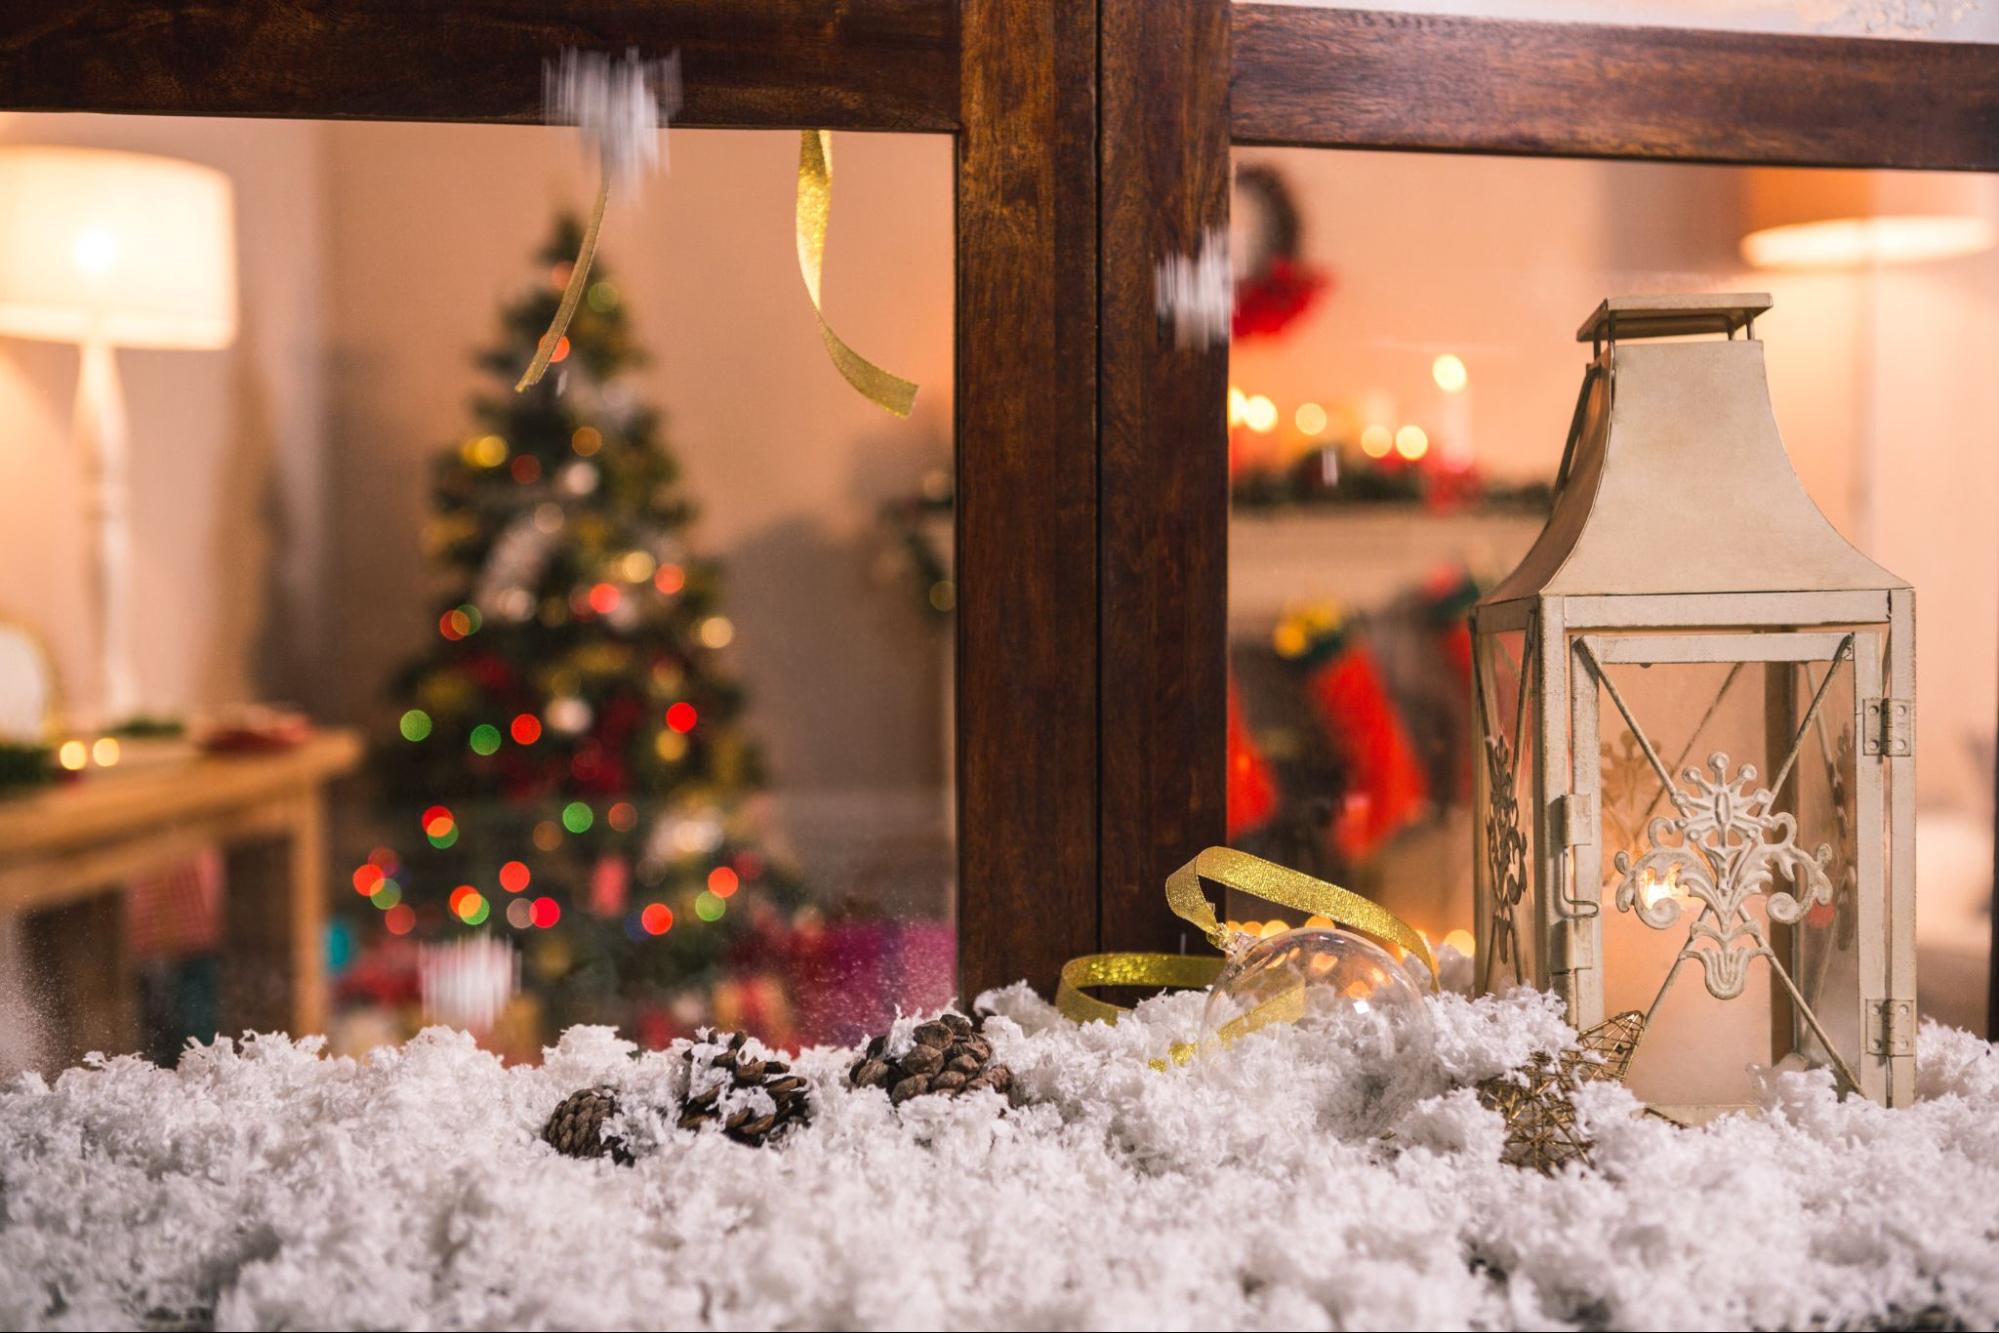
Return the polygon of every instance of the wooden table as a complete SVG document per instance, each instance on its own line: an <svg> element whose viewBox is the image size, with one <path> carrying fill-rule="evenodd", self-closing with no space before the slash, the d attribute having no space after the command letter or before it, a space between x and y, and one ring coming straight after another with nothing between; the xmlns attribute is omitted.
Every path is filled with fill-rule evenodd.
<svg viewBox="0 0 1999 1333"><path fill-rule="evenodd" d="M222 968L222 1027L227 1034L249 1029L305 1034L324 1031L323 930L327 912L325 786L356 767L364 749L356 733L329 729L290 749L253 755L192 756L95 773L83 780L0 799L0 916L24 916L27 962L46 976L52 1054L70 1063L87 1050L130 1051L137 1043L136 1008L122 897L125 883L181 865L211 847L225 851L227 878Z"/></svg>

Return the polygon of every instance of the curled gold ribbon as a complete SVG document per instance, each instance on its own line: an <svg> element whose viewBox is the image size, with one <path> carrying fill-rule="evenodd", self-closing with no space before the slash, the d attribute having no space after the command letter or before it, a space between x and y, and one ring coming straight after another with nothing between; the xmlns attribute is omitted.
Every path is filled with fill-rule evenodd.
<svg viewBox="0 0 1999 1333"><path fill-rule="evenodd" d="M1392 950L1398 947L1417 956L1430 971L1434 990L1436 965L1421 934L1376 902L1346 889L1234 849L1211 846L1167 878L1166 895L1174 914L1202 931L1211 944L1222 949L1230 936L1216 917L1202 887L1205 882L1246 894L1280 906L1327 918Z"/></svg>
<svg viewBox="0 0 1999 1333"><path fill-rule="evenodd" d="M609 180L607 174L600 184L591 214L556 313L538 343L536 352L529 365L515 386L516 392L523 392L541 380L573 317L587 284L608 199Z"/></svg>
<svg viewBox="0 0 1999 1333"><path fill-rule="evenodd" d="M1430 971L1432 989L1436 988L1436 964L1421 934L1379 904L1343 888L1234 849L1207 848L1168 877L1165 895L1174 914L1195 927L1216 949L1226 949L1231 934L1218 919L1203 887L1208 884L1248 894L1273 904L1326 918L1392 949L1398 947L1418 957ZM1073 1021L1116 1023L1126 1009L1086 993L1089 988L1116 986L1197 988L1212 984L1225 964L1224 958L1158 953L1105 953L1072 958L1062 969L1055 1001L1057 1010ZM1292 987L1230 1021L1218 1034L1222 1044L1271 1023L1296 1021L1304 1012L1304 987ZM1189 1043L1175 1043L1169 1051L1174 1064L1186 1064L1198 1047Z"/></svg>
<svg viewBox="0 0 1999 1333"><path fill-rule="evenodd" d="M796 202L796 238L800 268L830 360L843 377L862 395L898 417L908 417L919 386L887 372L852 350L834 331L824 315L821 296L824 249L830 217L832 177L830 133L824 130L805 130L801 135Z"/></svg>

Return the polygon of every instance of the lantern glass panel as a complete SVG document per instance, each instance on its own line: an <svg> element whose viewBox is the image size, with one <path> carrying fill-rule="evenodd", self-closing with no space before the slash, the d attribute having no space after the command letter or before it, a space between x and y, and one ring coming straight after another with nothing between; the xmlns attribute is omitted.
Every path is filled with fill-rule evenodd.
<svg viewBox="0 0 1999 1333"><path fill-rule="evenodd" d="M1880 635L1864 631L1808 634L1653 636L1587 639L1577 665L1576 749L1596 754L1600 824L1596 848L1577 851L1579 883L1593 873L1599 897L1603 1012L1650 1011L1647 1034L1627 1078L1636 1096L1671 1106L1714 1107L1748 1103L1754 1091L1752 1066L1805 1062L1858 1068L1861 1062L1859 848L1855 834L1862 786L1877 803L1879 788L1863 781L1853 754L1856 701L1879 676Z"/></svg>

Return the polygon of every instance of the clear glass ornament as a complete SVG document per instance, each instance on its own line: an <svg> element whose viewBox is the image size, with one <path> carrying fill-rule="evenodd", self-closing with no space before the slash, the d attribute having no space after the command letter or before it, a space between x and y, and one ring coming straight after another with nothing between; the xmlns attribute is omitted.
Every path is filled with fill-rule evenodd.
<svg viewBox="0 0 1999 1333"><path fill-rule="evenodd" d="M1212 988L1203 1014L1201 1048L1204 1055L1218 1052L1237 1039L1274 1023L1296 1023L1327 1031L1358 1054L1394 1058L1427 1051L1431 1040L1430 1017L1418 985L1394 956L1364 936L1339 928L1301 927L1264 938L1239 933L1226 948L1227 962Z"/></svg>

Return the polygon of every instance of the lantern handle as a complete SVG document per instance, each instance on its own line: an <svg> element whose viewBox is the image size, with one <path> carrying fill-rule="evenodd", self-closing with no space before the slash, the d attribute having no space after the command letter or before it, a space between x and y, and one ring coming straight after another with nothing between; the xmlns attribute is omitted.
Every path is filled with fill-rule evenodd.
<svg viewBox="0 0 1999 1333"><path fill-rule="evenodd" d="M1600 362L1594 360L1587 368L1572 418L1554 488L1558 495L1569 478L1576 448L1585 422L1591 389L1602 368Z"/></svg>

